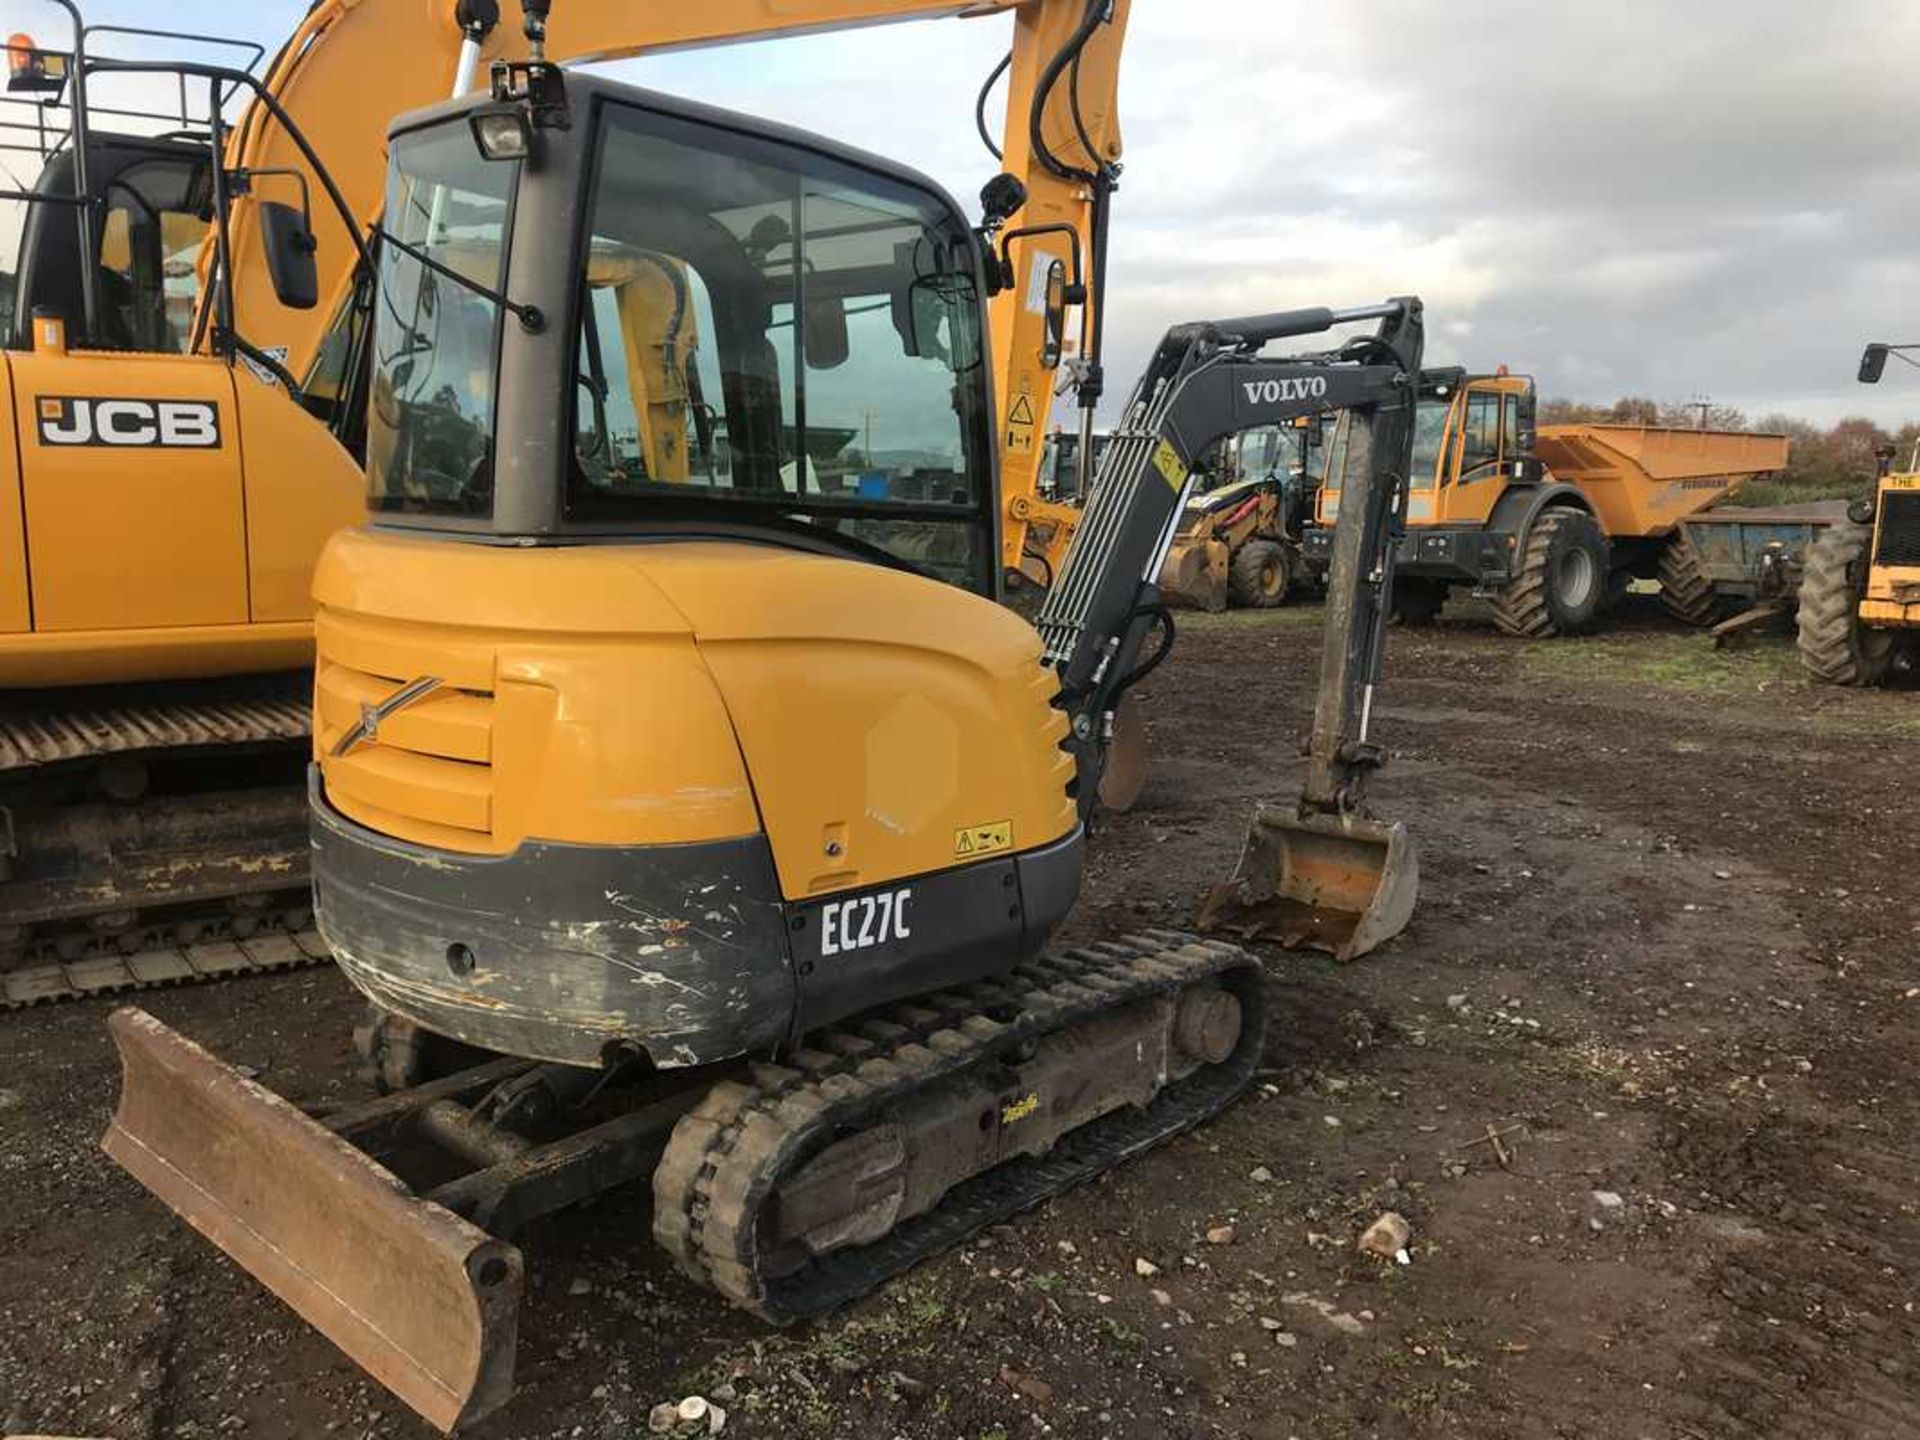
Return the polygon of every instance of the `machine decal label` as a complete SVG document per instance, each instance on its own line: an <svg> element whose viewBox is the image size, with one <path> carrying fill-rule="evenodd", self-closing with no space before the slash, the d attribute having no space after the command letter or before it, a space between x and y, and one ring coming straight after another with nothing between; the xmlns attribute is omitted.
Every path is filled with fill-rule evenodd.
<svg viewBox="0 0 1920 1440"><path fill-rule="evenodd" d="M955 830L954 855L958 858L972 858L1010 849L1012 845L1011 821L1005 820L986 825L965 827Z"/></svg>
<svg viewBox="0 0 1920 1440"><path fill-rule="evenodd" d="M1023 392L1015 396L1008 414L1007 423L1006 448L1017 453L1032 453L1036 424L1029 393Z"/></svg>
<svg viewBox="0 0 1920 1440"><path fill-rule="evenodd" d="M1153 463L1168 485L1177 492L1181 489L1187 477L1187 471L1173 448L1163 439L1157 445L1152 455Z"/></svg>
<svg viewBox="0 0 1920 1440"><path fill-rule="evenodd" d="M1003 1104L1000 1113L1000 1122L1002 1126L1009 1126L1035 1113L1040 1108L1037 1093L1031 1092L1023 1096Z"/></svg>
<svg viewBox="0 0 1920 1440"><path fill-rule="evenodd" d="M1903 490L1912 489L1920 489L1920 475L1908 475L1906 476L1890 476L1885 479L1886 488Z"/></svg>
<svg viewBox="0 0 1920 1440"><path fill-rule="evenodd" d="M217 448L221 445L218 405L205 401L102 397L40 396L35 398L38 441L45 446L116 447Z"/></svg>
<svg viewBox="0 0 1920 1440"><path fill-rule="evenodd" d="M1249 402L1274 404L1279 402L1323 398L1327 391L1327 380L1321 376L1303 377L1242 382Z"/></svg>
<svg viewBox="0 0 1920 1440"><path fill-rule="evenodd" d="M826 904L822 909L821 936L821 956L829 956L911 938L907 920L907 908L913 892L910 887Z"/></svg>

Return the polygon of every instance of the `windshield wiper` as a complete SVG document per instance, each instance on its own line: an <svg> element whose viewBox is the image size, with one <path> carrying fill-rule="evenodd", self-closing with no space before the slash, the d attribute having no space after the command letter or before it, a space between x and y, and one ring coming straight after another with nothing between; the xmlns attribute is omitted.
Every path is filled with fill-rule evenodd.
<svg viewBox="0 0 1920 1440"><path fill-rule="evenodd" d="M537 306L515 302L503 292L484 285L434 258L423 248L401 239L376 221L372 229L373 233L432 271L449 279L471 292L493 302L516 317L527 333L539 333L545 326L544 312Z"/></svg>

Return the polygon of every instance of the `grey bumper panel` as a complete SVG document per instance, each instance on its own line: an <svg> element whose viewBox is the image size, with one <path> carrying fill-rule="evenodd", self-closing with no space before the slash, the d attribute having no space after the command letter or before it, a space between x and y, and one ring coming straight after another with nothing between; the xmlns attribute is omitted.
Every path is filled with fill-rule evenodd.
<svg viewBox="0 0 1920 1440"><path fill-rule="evenodd" d="M597 1066L611 1044L638 1044L659 1067L699 1065L778 1048L811 1029L878 1005L1010 969L1040 952L1080 891L1084 844L1081 830L1032 851L805 902L783 903L769 843L763 835L688 845L617 847L528 842L503 857L456 854L399 841L356 824L328 805L316 777L310 781L315 907L318 926L346 976L374 1002L429 1029L484 1048L563 1063Z"/></svg>

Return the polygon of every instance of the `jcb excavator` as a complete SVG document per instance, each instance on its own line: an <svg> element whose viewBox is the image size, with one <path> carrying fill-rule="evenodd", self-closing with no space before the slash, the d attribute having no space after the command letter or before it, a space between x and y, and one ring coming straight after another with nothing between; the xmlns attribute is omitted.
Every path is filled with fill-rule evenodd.
<svg viewBox="0 0 1920 1440"><path fill-rule="evenodd" d="M365 424L371 248L382 244L385 123L398 110L468 91L480 67L518 43L491 0L319 0L257 78L250 62L124 62L92 53L113 38L227 47L180 32L85 26L68 0L74 26L70 51L10 41L8 141L46 162L35 188L0 196L28 206L5 369L14 402L0 422L0 1008L309 962L326 954L309 928L303 770L309 739L312 567L328 534L365 516L357 457ZM1101 393L1098 295L1120 143L1113 99L1126 5L1084 0L727 0L640 9L614 0L572 0L554 18L547 51L555 60L593 58L924 16L1012 14L1009 81L1002 208L1023 274L993 303L1003 510L1000 564L1039 551L1057 571L1080 510L1037 495L1038 453L1072 312L1079 316L1077 378L1083 430ZM626 394L600 393L599 407L617 429L689 382L666 352L625 357ZM873 447L868 472L914 468L915 418L875 405L850 416ZM175 114L131 115L110 85L161 76L206 99ZM601 288L610 307L676 284L671 272L640 259L642 270ZM459 396L463 377L417 371L415 379ZM223 119L234 96L251 100L230 128ZM105 120L156 134L107 133ZM773 443L802 433L788 416Z"/></svg>
<svg viewBox="0 0 1920 1440"><path fill-rule="evenodd" d="M1199 456L1232 431L1338 408L1354 415L1307 782L1299 803L1255 815L1238 872L1209 906L1228 927L1357 955L1407 923L1416 875L1402 828L1367 819L1368 719L1384 632L1423 338L1417 300L1249 317L1171 329L1132 392L1035 629L998 604L1003 516L985 314L989 294L1038 295L1050 335L1064 323L1061 290L1037 292L999 181L977 227L925 176L819 137L546 64L533 24L528 58L493 68L490 92L407 116L393 128L374 329L366 477L375 523L334 536L319 563L312 819L317 914L343 972L380 1010L367 1042L393 1093L315 1121L135 1008L111 1017L126 1076L107 1151L434 1425L455 1429L509 1398L523 1259L510 1237L529 1220L620 1184L652 1184L655 1239L699 1282L775 1323L826 1311L984 1226L1085 1180L1228 1105L1260 1064L1267 1018L1259 963L1234 946L1163 931L1058 954L1044 948L1079 892L1084 831L1121 699L1162 656L1172 626L1154 585ZM598 297L600 275L659 272L677 336L695 335L683 391L643 414L606 405L658 318ZM1322 354L1263 356L1269 342L1373 320L1375 331ZM890 396L903 458L882 469L856 420ZM398 1173L423 1145L440 1156L417 1192Z"/></svg>

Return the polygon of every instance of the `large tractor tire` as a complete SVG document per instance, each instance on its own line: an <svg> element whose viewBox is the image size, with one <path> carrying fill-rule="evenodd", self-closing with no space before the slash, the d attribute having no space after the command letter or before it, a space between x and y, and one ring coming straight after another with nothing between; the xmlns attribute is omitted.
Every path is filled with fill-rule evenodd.
<svg viewBox="0 0 1920 1440"><path fill-rule="evenodd" d="M1232 604L1239 607L1261 609L1276 607L1283 603L1288 593L1292 568L1286 547L1273 540L1253 539L1244 543L1231 557L1229 573L1229 588Z"/></svg>
<svg viewBox="0 0 1920 1440"><path fill-rule="evenodd" d="M1445 580L1422 577L1395 578L1392 595L1392 618L1405 625L1416 626L1432 624L1437 620L1448 598L1449 586Z"/></svg>
<svg viewBox="0 0 1920 1440"><path fill-rule="evenodd" d="M1702 558L1683 531L1676 530L1661 551L1658 562L1658 577L1663 605L1678 620L1697 627L1711 626L1723 617L1726 609L1723 599L1715 590Z"/></svg>
<svg viewBox="0 0 1920 1440"><path fill-rule="evenodd" d="M1825 530L1807 550L1798 596L1798 651L1804 666L1817 680L1844 686L1876 686L1885 682L1894 667L1895 632L1868 628L1858 619L1858 606L1866 588L1870 527L1841 523Z"/></svg>
<svg viewBox="0 0 1920 1440"><path fill-rule="evenodd" d="M1608 595L1609 543L1595 518L1585 512L1565 508L1549 510L1536 519L1525 545L1519 569L1494 602L1494 617L1500 629L1509 634L1532 639L1581 634L1595 628L1601 619Z"/></svg>

